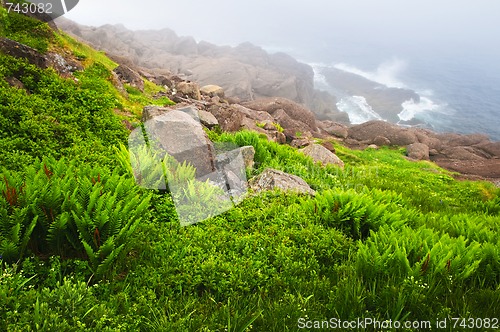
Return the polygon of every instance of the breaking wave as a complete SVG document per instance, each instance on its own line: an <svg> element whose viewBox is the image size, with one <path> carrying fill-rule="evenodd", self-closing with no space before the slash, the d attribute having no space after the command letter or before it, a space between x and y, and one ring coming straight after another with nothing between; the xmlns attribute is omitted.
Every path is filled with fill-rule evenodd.
<svg viewBox="0 0 500 332"><path fill-rule="evenodd" d="M406 101L402 103L402 111L397 115L401 121L411 121L409 120L420 118L420 115L423 115L425 113L438 112L442 113L447 105L443 104L437 104L429 98L421 96L419 102L416 102L412 99Z"/></svg>
<svg viewBox="0 0 500 332"><path fill-rule="evenodd" d="M353 96L342 98L336 105L339 110L348 113L351 124L360 124L372 120L383 120L383 118L376 112L371 107L363 96Z"/></svg>

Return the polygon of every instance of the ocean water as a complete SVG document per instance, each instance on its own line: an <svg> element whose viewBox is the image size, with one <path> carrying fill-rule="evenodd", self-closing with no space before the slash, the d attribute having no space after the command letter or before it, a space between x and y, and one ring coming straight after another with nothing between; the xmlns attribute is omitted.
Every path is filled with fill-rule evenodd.
<svg viewBox="0 0 500 332"><path fill-rule="evenodd" d="M355 75L379 84L375 89L384 88L399 88L413 91L419 96L418 100L410 99L402 101L397 121L390 121L402 124L415 124L432 129L438 132L452 132L465 134L482 133L489 135L492 140L500 141L500 62L497 57L490 57L482 55L475 56L472 52L465 56L461 53L434 56L428 53L419 54L414 48L411 52L393 55L388 52L368 52L364 50L336 47L334 51L311 52L306 54L298 52L295 56L310 64L314 68L316 88L328 91L338 98L337 108L348 113L352 123L361 123L375 119L387 120L373 108L367 100L369 96L354 94L350 91L343 90L342 85L327 79L325 73L332 69L338 70Z"/></svg>

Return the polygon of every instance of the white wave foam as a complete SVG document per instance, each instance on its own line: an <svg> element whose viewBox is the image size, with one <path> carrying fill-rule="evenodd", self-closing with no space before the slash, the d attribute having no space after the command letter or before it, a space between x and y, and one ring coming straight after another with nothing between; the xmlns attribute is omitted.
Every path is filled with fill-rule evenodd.
<svg viewBox="0 0 500 332"><path fill-rule="evenodd" d="M426 97L421 97L418 103L411 99L404 102L402 104L403 111L398 114L399 119L402 121L409 121L423 114L428 113L438 112L443 113L446 111L446 104L436 104L430 99Z"/></svg>
<svg viewBox="0 0 500 332"><path fill-rule="evenodd" d="M360 96L343 97L336 105L339 110L348 113L351 124L360 124L372 120L384 120L377 112L376 113L368 103L364 97Z"/></svg>
<svg viewBox="0 0 500 332"><path fill-rule="evenodd" d="M388 87L403 88L408 87L397 78L407 67L407 62L398 58L394 58L394 59L381 63L375 71L365 71L351 65L343 63L338 63L334 65L334 68L347 72L361 76L367 79L384 85Z"/></svg>

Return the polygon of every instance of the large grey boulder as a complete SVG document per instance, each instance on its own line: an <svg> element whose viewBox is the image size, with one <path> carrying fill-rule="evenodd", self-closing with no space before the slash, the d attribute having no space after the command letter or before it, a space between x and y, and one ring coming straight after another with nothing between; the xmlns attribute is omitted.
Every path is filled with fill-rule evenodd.
<svg viewBox="0 0 500 332"><path fill-rule="evenodd" d="M212 143L207 136L200 123L193 118L188 112L179 110L170 110L164 114L153 118L147 121L144 125L150 144L165 151L174 157L177 161L182 162L186 161L196 168L197 177L205 176L215 171L215 151Z"/></svg>
<svg viewBox="0 0 500 332"><path fill-rule="evenodd" d="M304 154L312 158L315 162L319 162L324 165L329 164L338 166L342 168L344 167L344 162L336 155L325 147L321 145L317 144L312 144L300 150Z"/></svg>
<svg viewBox="0 0 500 332"><path fill-rule="evenodd" d="M278 189L284 191L289 191L308 194L315 195L315 191L311 189L309 185L301 178L297 176L293 175L277 170L268 168L263 172L259 175L253 178L249 182L250 188L255 192L262 192L262 191Z"/></svg>

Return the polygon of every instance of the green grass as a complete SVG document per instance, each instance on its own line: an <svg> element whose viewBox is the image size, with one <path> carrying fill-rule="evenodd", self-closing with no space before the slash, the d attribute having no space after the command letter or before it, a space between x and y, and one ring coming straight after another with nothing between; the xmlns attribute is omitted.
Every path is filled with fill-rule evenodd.
<svg viewBox="0 0 500 332"><path fill-rule="evenodd" d="M293 148L268 141L256 133L242 132L232 134L208 131L211 140L255 146L255 169L247 171L250 178L270 166L302 177L317 191L316 197L276 191L247 196L239 205L221 215L189 227L181 227L170 195L138 189L115 148L126 142L127 134L115 109L138 116L145 103L169 104L167 100L153 100L161 88L146 82L144 94L127 86L128 98L118 92L109 77L115 64L103 55L60 34L52 38L36 37L33 45L47 43L49 49L64 48L85 62L85 70L77 74L78 82L58 77L52 70L41 70L19 60L0 54L0 168L0 318L1 331L298 331L298 319L313 320L372 318L378 320L435 320L450 317L472 318L497 317L500 312L500 190L487 182L454 181L452 174L428 162L411 162L405 159L403 149L352 151L336 143L336 151L347 167L320 166ZM114 221L99 211L121 208L128 214L127 201L147 205L139 216L124 220L127 236L109 236L104 247L102 230ZM11 88L2 78L18 74L26 89ZM84 225L75 230L74 221Z"/></svg>
<svg viewBox="0 0 500 332"><path fill-rule="evenodd" d="M57 51L58 47L71 50L72 54L79 60L83 62L84 66L87 67L95 63L99 63L103 65L110 71L118 67L118 64L111 60L106 55L103 51L98 51L85 44L78 41L63 32L55 33L56 38L56 42L53 47L54 50Z"/></svg>

